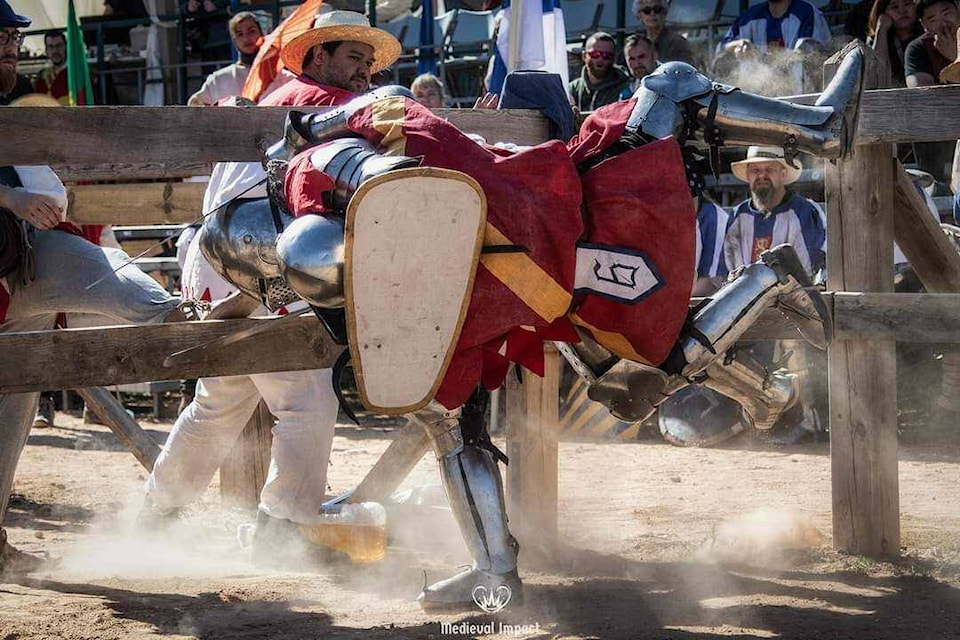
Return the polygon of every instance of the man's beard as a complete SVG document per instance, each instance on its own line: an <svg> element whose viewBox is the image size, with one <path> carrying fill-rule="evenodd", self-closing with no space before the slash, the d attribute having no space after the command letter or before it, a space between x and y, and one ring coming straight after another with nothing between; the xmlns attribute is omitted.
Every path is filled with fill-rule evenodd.
<svg viewBox="0 0 960 640"><path fill-rule="evenodd" d="M766 184L755 186L751 191L752 198L756 204L768 210L777 204L773 200L776 191L772 183L766 183Z"/></svg>
<svg viewBox="0 0 960 640"><path fill-rule="evenodd" d="M0 64L0 95L5 95L11 92L16 86L18 78L15 67L8 67Z"/></svg>

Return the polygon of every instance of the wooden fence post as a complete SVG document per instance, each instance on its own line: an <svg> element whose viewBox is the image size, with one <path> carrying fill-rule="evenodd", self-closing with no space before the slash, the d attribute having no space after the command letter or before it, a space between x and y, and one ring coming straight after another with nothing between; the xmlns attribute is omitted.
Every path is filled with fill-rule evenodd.
<svg viewBox="0 0 960 640"><path fill-rule="evenodd" d="M251 417L233 448L220 466L220 491L222 501L228 505L256 509L259 503L259 496L266 479L271 458L272 430L274 419L265 402L261 400L257 409Z"/></svg>
<svg viewBox="0 0 960 640"><path fill-rule="evenodd" d="M833 546L840 551L877 557L899 555L900 540L898 483L895 342L887 340L836 341L829 350L829 372L833 529ZM859 145L851 157L826 166L828 233L828 288L833 291L890 292L893 287L893 242L896 166L891 144ZM877 71L875 55L865 48L865 87L870 87ZM826 61L825 80L840 58L843 52Z"/></svg>
<svg viewBox="0 0 960 640"><path fill-rule="evenodd" d="M511 530L520 542L522 548L534 552L533 557L537 557L539 551L548 551L556 539L558 522L558 429L560 364L559 353L551 343L545 347L545 374L543 378L528 373L523 376L523 384L519 384L511 369L506 382L506 421L507 454L510 460L507 470L507 496Z"/></svg>

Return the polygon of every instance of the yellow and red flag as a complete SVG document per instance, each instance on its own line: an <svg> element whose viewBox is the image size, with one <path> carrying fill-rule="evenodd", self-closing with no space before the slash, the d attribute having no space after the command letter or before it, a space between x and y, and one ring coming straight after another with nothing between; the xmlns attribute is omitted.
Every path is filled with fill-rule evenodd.
<svg viewBox="0 0 960 640"><path fill-rule="evenodd" d="M312 28L315 16L323 3L322 0L306 0L278 26L266 36L254 61L249 75L243 87L242 96L253 101L257 102L266 90L283 69L280 53L282 47L301 34Z"/></svg>

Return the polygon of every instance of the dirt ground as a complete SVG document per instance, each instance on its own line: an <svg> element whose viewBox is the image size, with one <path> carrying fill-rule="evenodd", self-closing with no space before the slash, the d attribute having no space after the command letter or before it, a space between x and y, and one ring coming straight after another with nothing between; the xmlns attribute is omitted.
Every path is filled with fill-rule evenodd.
<svg viewBox="0 0 960 640"><path fill-rule="evenodd" d="M774 450L740 442L723 449L682 449L659 443L561 443L560 511L563 546L545 559L520 551L526 603L497 614L427 615L414 602L426 574L433 582L468 562L448 509L432 506L391 508L388 559L371 565L322 565L291 574L253 569L235 540L236 525L250 519L249 513L221 508L216 480L171 536L146 540L132 530L145 472L108 431L59 413L56 428L34 431L24 452L6 525L13 545L49 558L45 571L0 586L0 636L4 638L458 638L479 637L582 638L782 638L919 639L960 638L960 448L912 445L901 448L900 484L904 560L889 565L830 551L830 487L828 446L822 443ZM338 427L329 481L332 494L349 488L360 479L391 440L389 429ZM404 484L429 498L439 480L434 462L426 457ZM170 424L147 424L157 441L164 439Z"/></svg>

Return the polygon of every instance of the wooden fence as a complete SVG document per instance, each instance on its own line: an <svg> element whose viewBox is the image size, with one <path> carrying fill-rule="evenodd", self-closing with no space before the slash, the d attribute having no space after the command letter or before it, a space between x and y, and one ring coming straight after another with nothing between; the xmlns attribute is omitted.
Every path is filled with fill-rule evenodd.
<svg viewBox="0 0 960 640"><path fill-rule="evenodd" d="M878 556L898 554L900 545L896 430L895 341L960 343L960 258L935 224L893 156L891 143L960 139L960 86L869 91L863 97L854 155L827 168L829 302L837 332L829 354L831 449L833 487L834 545L839 550ZM71 187L74 221L121 224L178 223L196 218L203 185L155 181L205 173L216 160L259 160L259 149L280 136L286 108L225 109L93 107L55 110L36 108L0 109L0 164L52 164L66 181L117 179L120 184ZM312 318L299 318L279 332L267 332L222 354L212 350L197 360L165 369L162 362L169 353L266 321L250 319L142 327L114 327L0 335L0 393L92 386L192 377L317 368L333 364L339 352ZM522 531L555 532L558 458L556 432L558 360L551 352L545 380L527 376L523 389L508 388L507 446L512 460L507 479L513 522ZM535 112L440 111L458 127L493 140L533 144L547 139L547 121ZM895 237L930 294L892 294L892 248ZM775 312L766 314L747 336L752 339L786 339L798 336Z"/></svg>

